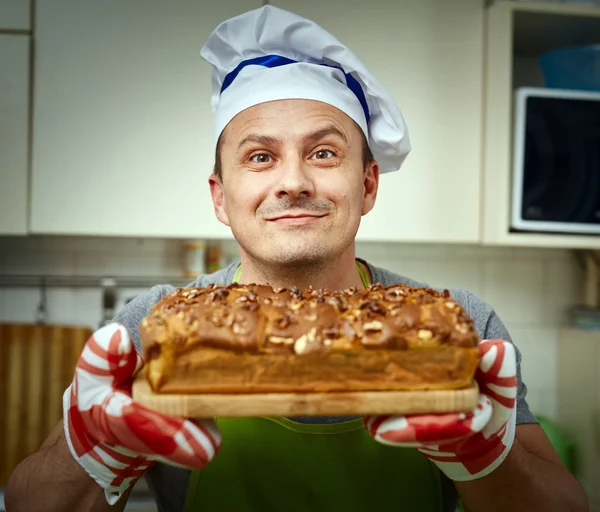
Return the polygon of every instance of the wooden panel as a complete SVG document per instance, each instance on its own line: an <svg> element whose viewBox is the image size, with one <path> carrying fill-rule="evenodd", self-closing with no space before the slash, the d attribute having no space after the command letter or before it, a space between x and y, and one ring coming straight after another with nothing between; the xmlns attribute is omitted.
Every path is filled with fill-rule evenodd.
<svg viewBox="0 0 600 512"><path fill-rule="evenodd" d="M87 339L92 335L92 331L85 327L52 326L16 324L2 324L0 328L0 409L3 413L0 424L0 487L5 485L14 467L27 456L37 450L51 431L62 417L62 394L71 383L75 364Z"/></svg>
<svg viewBox="0 0 600 512"><path fill-rule="evenodd" d="M308 393L218 394L196 394L192 395L162 394L154 394L141 371L133 384L133 396L136 401L163 414L193 418L228 417L308 416L319 416L383 414L408 414L470 411L476 407L478 400L478 388L475 382L471 387L457 390L405 391L393 392L356 392Z"/></svg>

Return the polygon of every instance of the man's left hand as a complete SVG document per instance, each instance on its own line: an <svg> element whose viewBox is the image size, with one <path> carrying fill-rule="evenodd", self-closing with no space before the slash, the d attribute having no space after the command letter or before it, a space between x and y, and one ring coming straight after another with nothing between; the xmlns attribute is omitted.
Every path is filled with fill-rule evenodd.
<svg viewBox="0 0 600 512"><path fill-rule="evenodd" d="M466 413L436 414L403 416L365 416L366 428L376 441L389 445L416 448L440 468L450 480L459 481L474 480L488 475L502 463L509 452L515 438L517 382L516 371L516 353L512 343L502 340L484 340L479 343L480 361L476 376L480 391L479 403L473 411Z"/></svg>

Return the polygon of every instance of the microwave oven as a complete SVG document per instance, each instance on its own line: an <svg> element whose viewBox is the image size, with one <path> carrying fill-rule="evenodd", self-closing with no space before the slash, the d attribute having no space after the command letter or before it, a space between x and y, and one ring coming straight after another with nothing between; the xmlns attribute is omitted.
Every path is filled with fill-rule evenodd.
<svg viewBox="0 0 600 512"><path fill-rule="evenodd" d="M538 88L520 88L515 90L513 160L511 198L511 231L600 235L600 93L569 90Z"/></svg>

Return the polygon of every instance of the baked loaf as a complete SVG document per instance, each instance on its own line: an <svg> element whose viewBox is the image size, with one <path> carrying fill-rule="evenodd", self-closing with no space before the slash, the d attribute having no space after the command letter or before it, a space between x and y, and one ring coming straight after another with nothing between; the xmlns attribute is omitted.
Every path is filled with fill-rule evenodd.
<svg viewBox="0 0 600 512"><path fill-rule="evenodd" d="M459 388L471 383L478 365L478 337L472 321L461 306L452 300L449 293L400 285L386 287L376 284L366 289L329 292L324 290L274 289L267 285L233 285L178 289L155 304L140 326L140 334L146 362L146 376L153 391L159 393L247 393L417 390Z"/></svg>

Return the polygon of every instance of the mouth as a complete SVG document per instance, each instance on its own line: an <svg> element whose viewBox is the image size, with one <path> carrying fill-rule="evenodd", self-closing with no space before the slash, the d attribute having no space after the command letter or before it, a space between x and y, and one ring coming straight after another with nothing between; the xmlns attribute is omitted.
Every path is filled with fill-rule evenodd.
<svg viewBox="0 0 600 512"><path fill-rule="evenodd" d="M268 222L272 222L280 224L293 225L303 225L312 223L318 221L319 219L324 218L327 214L316 215L312 214L287 214L267 219Z"/></svg>

